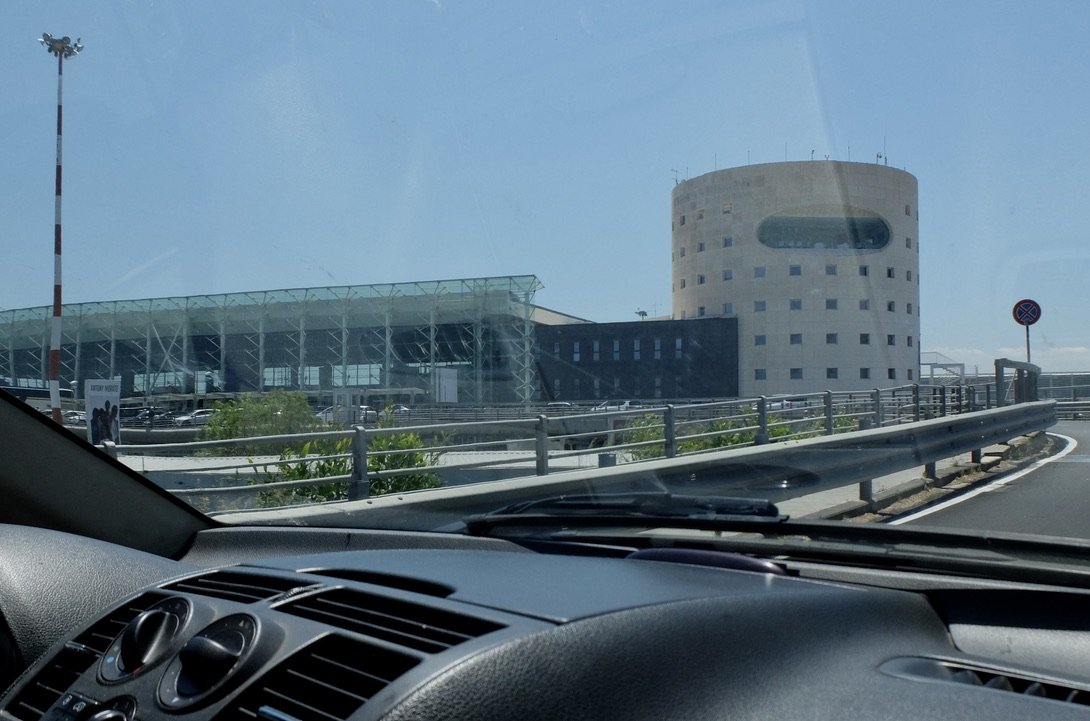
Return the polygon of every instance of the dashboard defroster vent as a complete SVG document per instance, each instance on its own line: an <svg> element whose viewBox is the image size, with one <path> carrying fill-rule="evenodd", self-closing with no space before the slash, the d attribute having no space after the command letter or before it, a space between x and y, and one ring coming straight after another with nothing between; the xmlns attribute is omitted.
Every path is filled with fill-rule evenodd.
<svg viewBox="0 0 1090 721"><path fill-rule="evenodd" d="M418 658L374 645L336 635L326 635L294 654L252 685L237 702L224 709L216 721L243 719L296 719L300 721L333 721L346 719L387 685L419 663Z"/></svg>
<svg viewBox="0 0 1090 721"><path fill-rule="evenodd" d="M274 598L298 588L314 585L306 581L289 578L231 571L217 571L212 573L184 579L168 585L166 589L245 603L251 603Z"/></svg>
<svg viewBox="0 0 1090 721"><path fill-rule="evenodd" d="M437 653L466 641L503 628L499 623L426 605L349 589L334 589L292 600L277 608L283 612L335 626L343 629L429 653Z"/></svg>
<svg viewBox="0 0 1090 721"><path fill-rule="evenodd" d="M84 672L97 662L114 639L131 620L166 596L155 592L143 594L115 609L94 623L73 641L65 645L35 676L8 705L6 711L22 721L38 721Z"/></svg>
<svg viewBox="0 0 1090 721"><path fill-rule="evenodd" d="M1015 693L1022 695L1043 698L1090 707L1090 691L1059 683L1005 672L995 669L988 669L935 659L915 657L890 660L880 668L891 675L918 680L951 682Z"/></svg>

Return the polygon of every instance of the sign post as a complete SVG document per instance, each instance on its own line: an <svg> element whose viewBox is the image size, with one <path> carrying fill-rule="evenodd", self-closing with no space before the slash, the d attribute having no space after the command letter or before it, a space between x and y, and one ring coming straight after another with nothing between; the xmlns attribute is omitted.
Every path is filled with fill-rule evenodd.
<svg viewBox="0 0 1090 721"><path fill-rule="evenodd" d="M1031 359L1029 327L1035 323L1040 319L1042 311L1040 306L1036 301L1029 299L1022 299L1015 304L1013 308L1012 313L1015 322L1025 327L1026 349L1026 362L1030 363Z"/></svg>

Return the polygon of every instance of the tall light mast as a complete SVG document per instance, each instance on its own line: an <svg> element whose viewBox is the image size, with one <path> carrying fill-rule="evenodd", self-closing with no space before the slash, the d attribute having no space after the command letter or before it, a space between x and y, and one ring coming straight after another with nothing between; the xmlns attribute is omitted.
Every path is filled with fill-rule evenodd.
<svg viewBox="0 0 1090 721"><path fill-rule="evenodd" d="M62 261L62 227L61 223L62 189L62 106L63 66L64 60L79 53L83 48L79 38L73 45L69 37L55 38L48 34L43 34L38 40L47 50L58 59L56 167L55 192L54 267L53 307L50 334L51 339L48 366L48 381L52 418L57 424L62 422L59 379L60 375L60 349L62 334Z"/></svg>

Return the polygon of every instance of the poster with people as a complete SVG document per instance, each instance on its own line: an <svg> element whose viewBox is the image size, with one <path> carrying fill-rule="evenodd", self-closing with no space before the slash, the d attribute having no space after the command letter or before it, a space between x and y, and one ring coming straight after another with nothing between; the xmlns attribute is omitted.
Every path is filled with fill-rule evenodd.
<svg viewBox="0 0 1090 721"><path fill-rule="evenodd" d="M86 380L85 385L85 404L87 423L87 440L96 446L107 441L119 443L120 420L119 420L120 380Z"/></svg>

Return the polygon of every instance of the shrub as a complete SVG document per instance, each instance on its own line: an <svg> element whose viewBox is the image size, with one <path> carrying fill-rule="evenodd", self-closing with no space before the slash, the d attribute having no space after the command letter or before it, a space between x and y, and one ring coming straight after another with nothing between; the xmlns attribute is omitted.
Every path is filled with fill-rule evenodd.
<svg viewBox="0 0 1090 721"><path fill-rule="evenodd" d="M300 392L273 391L263 395L251 394L244 395L234 400L215 403L217 411L199 433L198 440L219 440L260 436L294 434L328 430L328 426L315 416L309 405L306 395ZM279 454L284 450L283 444L249 444L240 446L224 446L207 450L205 455L246 455ZM301 452L301 448L295 448L295 452Z"/></svg>
<svg viewBox="0 0 1090 721"><path fill-rule="evenodd" d="M343 438L338 440L316 439L305 442L298 452L288 447L281 454L274 471L263 474L253 481L256 485L282 481L315 479L349 475L352 471L351 448L352 438ZM391 434L373 435L368 436L368 473L396 469L413 469L431 464L432 457L424 451L410 452L425 446L418 434L407 432ZM327 484L262 492L259 496L259 506L268 507L347 500L350 482L340 481ZM371 479L369 488L371 496L440 487L442 483L440 477L428 472L416 472L375 479ZM386 455L377 455L384 451L410 451ZM333 458L321 458L324 456L344 456Z"/></svg>

